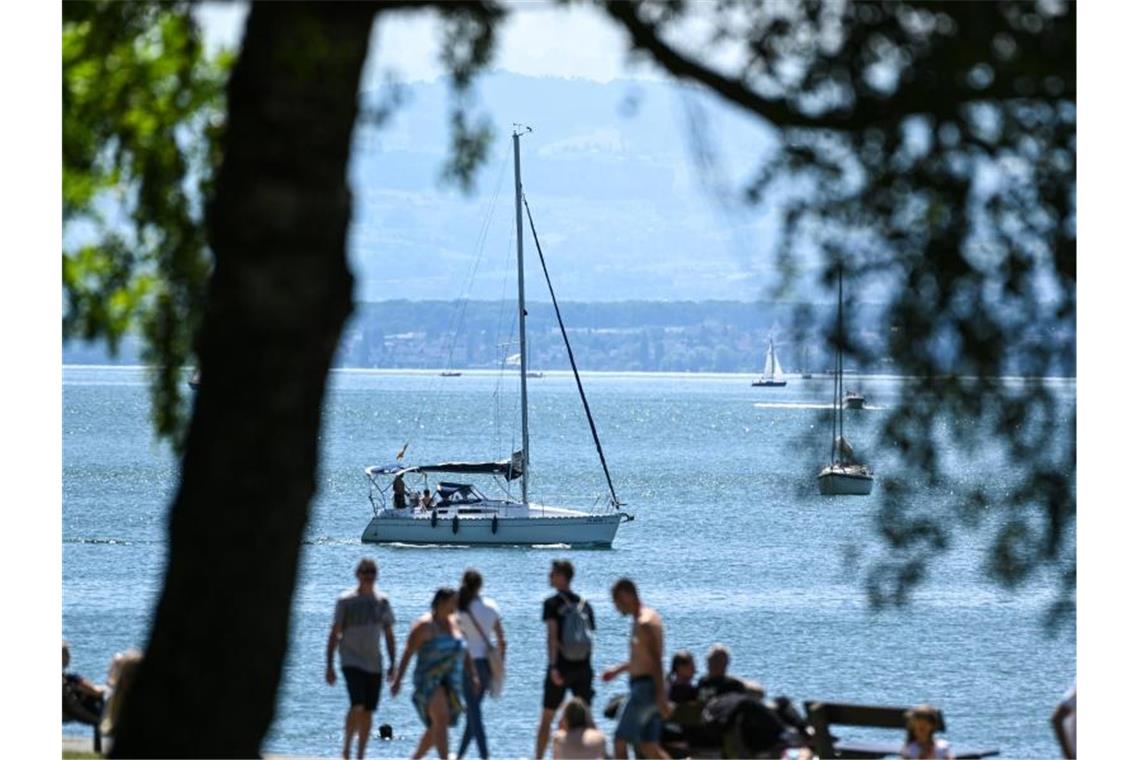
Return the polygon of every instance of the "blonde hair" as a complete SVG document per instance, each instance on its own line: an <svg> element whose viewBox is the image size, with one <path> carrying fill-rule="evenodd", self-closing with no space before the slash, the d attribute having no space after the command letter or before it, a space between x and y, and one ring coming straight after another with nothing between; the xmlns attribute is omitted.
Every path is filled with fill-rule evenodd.
<svg viewBox="0 0 1140 760"><path fill-rule="evenodd" d="M100 724L100 733L113 737L121 716L122 705L142 662L142 653L134 648L123 652L119 652L113 658L107 680L107 684L111 691L105 707L102 720Z"/></svg>

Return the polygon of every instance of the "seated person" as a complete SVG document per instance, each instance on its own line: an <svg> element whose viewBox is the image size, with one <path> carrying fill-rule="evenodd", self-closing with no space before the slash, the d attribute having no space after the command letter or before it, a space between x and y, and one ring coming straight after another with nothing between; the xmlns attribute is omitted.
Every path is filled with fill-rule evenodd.
<svg viewBox="0 0 1140 760"><path fill-rule="evenodd" d="M692 683L695 676L695 663L692 653L683 649L677 651L673 657L670 671L668 675L668 701L678 704L697 700L698 696L697 687Z"/></svg>
<svg viewBox="0 0 1140 760"><path fill-rule="evenodd" d="M430 490L425 488L419 500L419 506L422 510L429 511L433 505L433 499Z"/></svg>
<svg viewBox="0 0 1140 760"><path fill-rule="evenodd" d="M730 693L749 693L760 698L764 696L764 688L758 684L748 682L727 674L728 667L730 660L730 651L725 645L718 643L709 648L706 658L707 674L700 679L697 684L697 698L702 702L707 702L714 697Z"/></svg>
<svg viewBox="0 0 1140 760"><path fill-rule="evenodd" d="M607 757L605 736L594 725L589 706L581 697L574 697L564 707L558 728L553 737L553 757L557 760L583 759L588 760Z"/></svg>
<svg viewBox="0 0 1140 760"><path fill-rule="evenodd" d="M64 671L62 678L65 720L77 721L91 725L98 723L104 707L104 689L79 675L65 672L70 663L70 652L68 642L62 641L62 666Z"/></svg>
<svg viewBox="0 0 1140 760"><path fill-rule="evenodd" d="M900 753L902 758L925 759L947 759L953 757L948 742L943 739L934 739L933 735L937 725L937 712L933 707L923 704L906 711L907 727L906 741Z"/></svg>

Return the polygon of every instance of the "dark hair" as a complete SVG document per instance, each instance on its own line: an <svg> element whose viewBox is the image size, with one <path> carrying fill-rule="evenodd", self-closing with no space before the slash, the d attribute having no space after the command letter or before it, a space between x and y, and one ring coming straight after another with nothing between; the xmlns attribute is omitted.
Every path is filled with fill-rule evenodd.
<svg viewBox="0 0 1140 760"><path fill-rule="evenodd" d="M369 571L373 574L377 574L378 570L376 562L369 558L363 558L358 563L355 572L358 575Z"/></svg>
<svg viewBox="0 0 1140 760"><path fill-rule="evenodd" d="M910 724L913 719L919 719L928 721L932 728L931 737L933 740L933 733L938 730L938 710L929 704L921 704L906 711L905 716L907 720L906 737L907 744L917 741Z"/></svg>
<svg viewBox="0 0 1140 760"><path fill-rule="evenodd" d="M457 594L456 589L449 587L440 587L435 593L432 600L431 605L433 612L440 604L449 600Z"/></svg>
<svg viewBox="0 0 1140 760"><path fill-rule="evenodd" d="M551 565L552 572L558 573L564 576L568 583L571 582L574 574L574 569L570 560L564 559L553 560Z"/></svg>
<svg viewBox="0 0 1140 760"><path fill-rule="evenodd" d="M471 602L479 593L481 589L483 581L481 574L475 569L471 568L466 570L463 576L459 592L459 599L458 606L460 611L467 611Z"/></svg>
<svg viewBox="0 0 1140 760"><path fill-rule="evenodd" d="M575 697L568 701L563 710L563 717L565 721L567 730L571 730L579 728L593 727L593 721L590 713L589 704L584 701L581 697Z"/></svg>
<svg viewBox="0 0 1140 760"><path fill-rule="evenodd" d="M629 578L623 577L616 581L613 585L610 593L615 596L620 592L631 594L637 600L638 595L636 587L633 581Z"/></svg>
<svg viewBox="0 0 1140 760"><path fill-rule="evenodd" d="M695 668L695 662L693 654L689 650L681 649L676 652L673 656L670 671L671 674L676 672L681 665L687 664Z"/></svg>

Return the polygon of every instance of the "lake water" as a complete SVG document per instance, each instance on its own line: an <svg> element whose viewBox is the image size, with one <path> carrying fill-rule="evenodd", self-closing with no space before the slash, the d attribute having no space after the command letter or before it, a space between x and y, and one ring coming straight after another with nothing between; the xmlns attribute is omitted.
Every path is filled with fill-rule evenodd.
<svg viewBox="0 0 1140 760"><path fill-rule="evenodd" d="M625 659L628 626L608 601L609 585L628 574L666 621L666 651L684 647L702 655L715 640L733 649L731 672L763 682L769 693L793 698L898 705L931 702L944 709L951 744L998 747L1004 757L1056 756L1048 716L1075 676L1075 632L1071 623L1054 636L1043 631L1042 616L1055 588L1043 579L1010 593L988 583L980 568L986 534L958 532L951 550L932 565L929 580L906 609L872 612L850 551L879 552L873 519L882 492L866 498L822 498L815 492L815 473L829 455L829 430L821 418L830 397L830 379L791 380L786 389L752 389L746 376L593 375L584 380L619 496L637 519L622 526L611 550L420 548L362 545L358 538L371 515L363 467L390 461L409 439L408 462L505 456L517 438L515 381L471 373L448 379L431 374L337 371L327 401L317 495L306 534L277 720L264 746L266 752L336 756L347 702L343 684L324 684L324 649L336 594L351 585L356 560L372 555L380 563L380 587L394 603L401 652L410 621L426 610L435 587L457 584L465 567L478 567L485 577L485 593L500 602L509 645L509 679L502 699L484 703L493 756L524 756L532 752L545 658L541 607L550 560L568 555L578 569L573 587L594 602L598 623L595 670ZM176 460L151 434L143 369L70 367L64 369L63 631L72 646L74 670L101 681L114 651L144 644L164 562L165 511L177 477ZM566 506L591 506L606 490L571 377L551 375L531 382L532 498ZM874 429L898 398L901 380L867 377L860 382L871 408L848 415L848 434L870 464L883 467L874 450ZM394 725L396 740L370 745L372 756L409 756L422 729L410 703L410 676L396 700L383 696L376 721ZM999 487L1011 474L983 452L971 452L970 475ZM951 493L932 492L919 499L926 510L952 510ZM1071 409L1075 404L1075 381L1050 382ZM597 707L624 687L597 682ZM613 724L594 710L601 729L612 732ZM894 737L848 731L843 736Z"/></svg>

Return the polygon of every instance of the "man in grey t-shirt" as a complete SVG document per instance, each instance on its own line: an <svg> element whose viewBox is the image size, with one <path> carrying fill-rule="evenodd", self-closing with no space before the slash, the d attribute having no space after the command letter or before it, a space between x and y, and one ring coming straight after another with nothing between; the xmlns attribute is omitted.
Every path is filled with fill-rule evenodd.
<svg viewBox="0 0 1140 760"><path fill-rule="evenodd" d="M359 562L356 571L359 586L347 590L338 597L326 651L326 681L330 686L336 683L336 675L333 665L333 652L339 649L341 669L350 696L350 708L345 719L345 736L342 756L348 759L353 735L358 737L357 757L362 759L371 728L372 714L378 705L383 669L379 640L382 631L386 641L389 659L388 680L392 678L396 656L393 626L395 619L386 596L376 591L377 567L373 560L365 558Z"/></svg>

